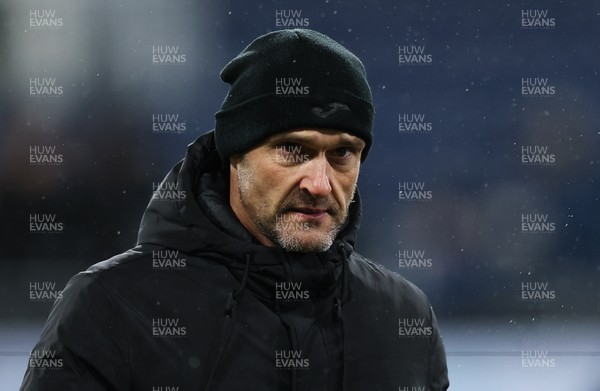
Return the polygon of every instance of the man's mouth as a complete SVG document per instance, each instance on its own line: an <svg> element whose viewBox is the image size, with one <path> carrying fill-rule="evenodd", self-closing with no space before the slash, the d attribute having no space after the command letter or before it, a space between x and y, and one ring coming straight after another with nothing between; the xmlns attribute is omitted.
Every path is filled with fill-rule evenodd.
<svg viewBox="0 0 600 391"><path fill-rule="evenodd" d="M301 215L301 216L309 218L321 218L326 216L329 212L329 210L324 208L301 207L296 207L298 208L290 208L289 211L290 212Z"/></svg>

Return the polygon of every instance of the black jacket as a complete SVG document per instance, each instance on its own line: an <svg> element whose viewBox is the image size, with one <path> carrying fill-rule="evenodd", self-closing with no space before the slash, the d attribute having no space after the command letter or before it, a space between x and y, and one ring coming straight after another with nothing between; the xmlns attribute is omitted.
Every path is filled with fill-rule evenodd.
<svg viewBox="0 0 600 391"><path fill-rule="evenodd" d="M95 265L73 277L55 304L39 341L33 351L21 390L126 390L155 391L178 390L329 390L362 391L401 389L439 391L448 388L445 354L433 312L425 295L410 282L352 251L360 217L360 198L355 198L348 222L328 251L321 253L295 253L259 245L236 219L228 204L228 177L214 148L214 136L211 131L189 146L185 159L173 168L151 201L142 219L137 246L131 250Z"/></svg>

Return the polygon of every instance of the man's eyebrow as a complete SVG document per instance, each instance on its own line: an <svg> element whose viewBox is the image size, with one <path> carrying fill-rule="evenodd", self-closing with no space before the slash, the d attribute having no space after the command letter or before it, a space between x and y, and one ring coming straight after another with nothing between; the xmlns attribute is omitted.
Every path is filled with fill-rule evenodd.
<svg viewBox="0 0 600 391"><path fill-rule="evenodd" d="M285 134L278 134L269 140L269 144L273 144L285 142L304 144L315 144L314 138L309 135ZM359 138L355 138L348 134L340 134L335 136L339 137L335 142L342 145L347 145L359 148L363 145L364 141Z"/></svg>

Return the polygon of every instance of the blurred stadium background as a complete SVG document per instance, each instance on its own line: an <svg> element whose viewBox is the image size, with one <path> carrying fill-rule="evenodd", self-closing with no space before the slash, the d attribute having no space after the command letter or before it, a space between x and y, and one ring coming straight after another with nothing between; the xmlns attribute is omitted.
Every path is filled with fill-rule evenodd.
<svg viewBox="0 0 600 391"><path fill-rule="evenodd" d="M220 69L256 36L291 24L318 30L341 42L360 57L366 66L376 105L375 143L358 181L365 209L357 251L414 281L431 297L447 348L451 390L600 391L600 383L600 99L600 1L502 1L483 5L476 1L242 1L134 0L130 1L4 0L0 5L0 218L2 244L0 256L0 389L17 390L27 365L27 357L38 337L53 302L29 300L30 283L54 282L59 290L73 274L134 245L141 215L152 194L152 188L183 155L186 145L214 126L214 117L228 88L219 78ZM54 215L64 228L60 233L30 233L29 220L32 214ZM185 131L161 133L153 131L153 116L169 113L185 124ZM31 165L30 156L35 146L50 146L63 161L55 165ZM186 61L179 64L153 63L152 52L155 46L174 46ZM545 156L554 155L554 164L523 165L523 146L546 147ZM523 96L522 80L546 79L556 92L550 96ZM543 283L554 297L544 301L522 301L523 283ZM63 89L59 96L32 96L31 80L52 80ZM412 134L400 131L401 115L420 115L430 131ZM399 197L399 184L422 185L432 198L408 202ZM521 223L524 215L545 216L555 227L532 233L524 232ZM402 47L420 47L432 62L401 64L398 57ZM523 357L545 353L551 361L534 369L523 364ZM420 254L427 266L408 268L399 260L407 254ZM522 13L546 22L546 27L526 28ZM31 18L46 19L45 26L32 25Z"/></svg>

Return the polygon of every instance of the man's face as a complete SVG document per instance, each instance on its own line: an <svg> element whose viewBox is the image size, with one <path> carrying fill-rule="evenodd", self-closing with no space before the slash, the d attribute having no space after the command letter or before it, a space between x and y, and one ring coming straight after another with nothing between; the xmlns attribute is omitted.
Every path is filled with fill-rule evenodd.
<svg viewBox="0 0 600 391"><path fill-rule="evenodd" d="M242 156L231 156L231 184L230 201L232 208L244 226L263 244L269 246L277 245L289 251L316 252L328 250L347 218L349 207L354 195L360 166L360 155L366 144L362 139L340 131L302 128L289 131L275 135Z"/></svg>

